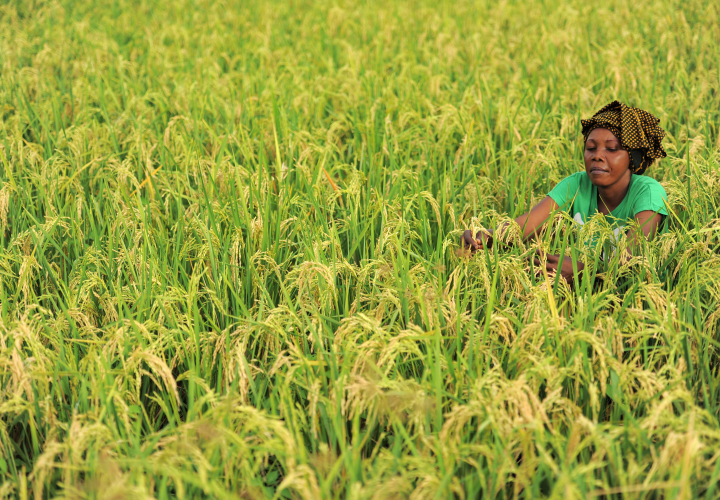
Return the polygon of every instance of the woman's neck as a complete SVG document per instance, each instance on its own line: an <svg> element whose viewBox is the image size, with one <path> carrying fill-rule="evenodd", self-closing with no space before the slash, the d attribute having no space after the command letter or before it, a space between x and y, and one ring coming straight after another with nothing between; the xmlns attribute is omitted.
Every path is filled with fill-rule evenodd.
<svg viewBox="0 0 720 500"><path fill-rule="evenodd" d="M609 213L619 206L628 192L632 175L630 171L628 171L628 175L624 175L613 184L609 186L602 187L598 186L598 195L600 198L598 205L598 210L604 213L603 207Z"/></svg>

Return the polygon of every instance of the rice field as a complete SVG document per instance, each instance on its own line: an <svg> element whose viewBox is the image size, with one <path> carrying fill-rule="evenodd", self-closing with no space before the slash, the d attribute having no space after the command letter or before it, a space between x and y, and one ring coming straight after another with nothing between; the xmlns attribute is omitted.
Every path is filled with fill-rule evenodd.
<svg viewBox="0 0 720 500"><path fill-rule="evenodd" d="M720 5L697 0L608 0L591 5L564 0L350 1L62 0L6 0L0 11L0 499L229 499L720 498ZM457 250L464 229L491 228L530 209L562 178L583 168L580 120L616 98L660 117L668 157L648 171L669 193L669 228L628 262L608 251L614 233L601 215L579 229L560 213L538 241L521 242L516 228L505 237L516 244L467 257ZM571 285L534 269L526 257L538 250L571 256L586 265L584 277Z"/></svg>

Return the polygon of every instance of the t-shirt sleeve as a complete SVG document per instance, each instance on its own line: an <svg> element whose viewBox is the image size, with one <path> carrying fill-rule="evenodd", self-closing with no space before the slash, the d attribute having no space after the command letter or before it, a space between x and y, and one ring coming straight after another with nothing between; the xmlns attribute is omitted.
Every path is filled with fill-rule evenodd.
<svg viewBox="0 0 720 500"><path fill-rule="evenodd" d="M571 209L573 201L580 187L580 175L585 175L585 172L580 172L567 177L558 183L548 194L558 205L562 210L567 211Z"/></svg>
<svg viewBox="0 0 720 500"><path fill-rule="evenodd" d="M667 199L667 195L661 184L654 180L643 185L634 198L633 211L633 216L643 211L652 211L667 216L668 214L666 207Z"/></svg>

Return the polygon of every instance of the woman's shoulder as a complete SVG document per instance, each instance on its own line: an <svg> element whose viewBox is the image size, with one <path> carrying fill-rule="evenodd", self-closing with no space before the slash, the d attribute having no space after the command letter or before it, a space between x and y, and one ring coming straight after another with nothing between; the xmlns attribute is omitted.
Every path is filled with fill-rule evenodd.
<svg viewBox="0 0 720 500"><path fill-rule="evenodd" d="M666 193L662 185L656 180L650 177L643 175L639 175L633 174L632 187L636 190L659 194L666 197Z"/></svg>
<svg viewBox="0 0 720 500"><path fill-rule="evenodd" d="M666 207L667 199L667 195L661 184L655 179L641 175L633 175L631 189L631 201L634 215L641 211L649 210L667 215Z"/></svg>

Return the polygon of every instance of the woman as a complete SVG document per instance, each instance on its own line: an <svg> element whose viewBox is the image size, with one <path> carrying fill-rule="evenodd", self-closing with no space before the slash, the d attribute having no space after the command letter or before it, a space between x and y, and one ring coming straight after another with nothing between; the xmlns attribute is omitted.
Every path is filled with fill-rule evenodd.
<svg viewBox="0 0 720 500"><path fill-rule="evenodd" d="M667 198L666 192L656 180L642 176L655 159L666 157L661 141L665 133L659 126L659 120L646 111L614 101L598 111L590 120L581 120L585 143L584 154L585 172L578 172L564 179L537 205L529 212L514 220L522 228L524 239L532 237L540 230L553 212L560 210L569 212L575 221L582 224L598 212L607 216L614 225L616 234L633 218L639 225L629 233L630 251L638 247L640 237L653 238L667 213L665 206ZM462 245L473 252L492 245L492 231L481 231L474 237L469 229L463 234ZM547 269L559 272L568 282L572 283L573 267L571 258L554 255L547 255ZM582 271L582 264L577 262L578 271Z"/></svg>

